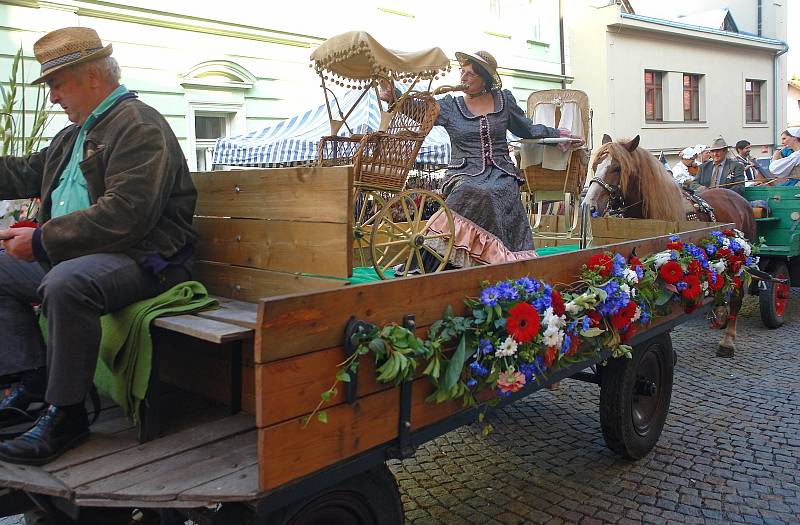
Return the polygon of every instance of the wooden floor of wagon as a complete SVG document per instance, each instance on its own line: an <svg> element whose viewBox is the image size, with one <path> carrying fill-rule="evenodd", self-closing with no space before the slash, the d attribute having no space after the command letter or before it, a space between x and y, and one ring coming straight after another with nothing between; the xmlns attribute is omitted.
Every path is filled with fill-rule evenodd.
<svg viewBox="0 0 800 525"><path fill-rule="evenodd" d="M136 429L117 407L110 404L104 407L98 420L92 427L89 440L51 463L42 467L23 466L0 462L0 485L9 489L20 489L67 499L80 506L197 507L219 502L252 500L258 497L258 466L255 418L247 414L229 415L228 409L182 391L174 391L162 397L163 437L143 444L138 443Z"/></svg>

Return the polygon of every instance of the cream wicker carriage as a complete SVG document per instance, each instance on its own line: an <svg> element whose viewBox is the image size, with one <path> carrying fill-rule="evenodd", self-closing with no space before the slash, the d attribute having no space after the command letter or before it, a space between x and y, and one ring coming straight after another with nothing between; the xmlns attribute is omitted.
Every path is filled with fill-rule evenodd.
<svg viewBox="0 0 800 525"><path fill-rule="evenodd" d="M433 79L450 69L449 60L439 48L409 53L387 50L365 32L354 31L339 35L324 42L311 54L312 64L322 81L331 127L331 135L322 137L319 147L319 164L324 165L354 164L354 204L353 233L357 264L365 265L368 255L379 276L385 279L388 268L397 267L402 275L413 267L424 273L423 253L428 253L439 262L432 271L440 271L445 267L452 249L453 216L440 195L427 190L406 188L408 172L413 167L422 142L433 126L439 111L438 105L428 91L413 90L420 81L427 81L429 90ZM379 83L384 80L410 83L409 89L390 107L382 108L380 130L360 135L354 134L346 122L358 104L365 103L366 94L372 88L378 96ZM448 218L449 233L432 233L422 213L435 202ZM333 91L327 85L331 83L364 91L352 107L342 109ZM435 239L444 241L446 249L441 253L429 247L428 243ZM337 136L343 126L348 128L351 136Z"/></svg>

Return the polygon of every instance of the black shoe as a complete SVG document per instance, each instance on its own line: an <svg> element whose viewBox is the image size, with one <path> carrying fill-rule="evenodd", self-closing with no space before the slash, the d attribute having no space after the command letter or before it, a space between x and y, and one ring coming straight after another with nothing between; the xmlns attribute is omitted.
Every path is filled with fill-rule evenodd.
<svg viewBox="0 0 800 525"><path fill-rule="evenodd" d="M34 422L45 405L41 395L33 393L24 383L17 383L10 391L0 402L0 428L6 428L24 422Z"/></svg>
<svg viewBox="0 0 800 525"><path fill-rule="evenodd" d="M51 404L30 430L13 440L0 443L0 460L16 464L41 465L51 462L68 450L79 444L89 436L89 423L84 403L64 407L59 407Z"/></svg>
<svg viewBox="0 0 800 525"><path fill-rule="evenodd" d="M716 355L719 357L731 358L734 357L734 350L735 349L721 346L719 346L717 350Z"/></svg>

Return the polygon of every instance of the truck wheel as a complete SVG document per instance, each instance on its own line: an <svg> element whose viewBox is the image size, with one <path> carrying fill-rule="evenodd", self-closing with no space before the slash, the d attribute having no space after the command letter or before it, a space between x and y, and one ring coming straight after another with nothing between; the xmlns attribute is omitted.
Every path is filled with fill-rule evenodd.
<svg viewBox="0 0 800 525"><path fill-rule="evenodd" d="M778 328L784 324L784 316L786 307L789 297L790 287L788 283L784 284L771 282L767 282L766 287L759 292L760 313L762 321L767 328ZM789 279L789 272L785 262L779 261L772 266L770 273L776 278Z"/></svg>
<svg viewBox="0 0 800 525"><path fill-rule="evenodd" d="M380 466L351 478L314 496L280 510L270 516L263 523L283 525L401 525L404 521L404 512L396 480L384 463Z"/></svg>
<svg viewBox="0 0 800 525"><path fill-rule="evenodd" d="M673 384L674 355L669 333L663 333L639 345L634 349L631 359L621 358L611 359L603 370L600 400L600 420L605 442L610 449L627 458L637 460L647 455L659 439L668 412Z"/></svg>
<svg viewBox="0 0 800 525"><path fill-rule="evenodd" d="M47 513L38 509L36 510L29 511L24 514L24 521L25 525L60 525L59 519L51 516Z"/></svg>

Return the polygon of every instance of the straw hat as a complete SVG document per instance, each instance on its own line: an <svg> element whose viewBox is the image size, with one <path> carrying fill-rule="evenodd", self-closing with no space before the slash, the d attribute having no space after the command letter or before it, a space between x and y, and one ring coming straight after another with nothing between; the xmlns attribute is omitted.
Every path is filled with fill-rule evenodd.
<svg viewBox="0 0 800 525"><path fill-rule="evenodd" d="M709 149L712 151L722 149L726 149L729 147L724 139L721 136L714 140L714 141Z"/></svg>
<svg viewBox="0 0 800 525"><path fill-rule="evenodd" d="M109 56L113 52L111 43L105 47L94 29L82 27L69 27L52 31L35 42L33 48L36 59L41 65L41 76L32 82L36 84L44 82L48 76L64 68Z"/></svg>
<svg viewBox="0 0 800 525"><path fill-rule="evenodd" d="M476 64L483 68L492 76L494 83L494 88L498 90L502 88L502 81L497 71L497 61L491 54L486 51L478 51L474 53L456 52L455 56L457 60L462 67L468 62Z"/></svg>

